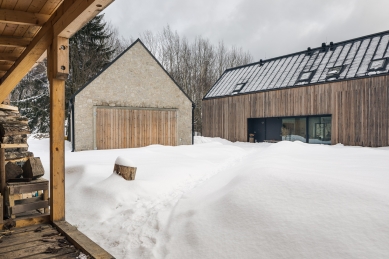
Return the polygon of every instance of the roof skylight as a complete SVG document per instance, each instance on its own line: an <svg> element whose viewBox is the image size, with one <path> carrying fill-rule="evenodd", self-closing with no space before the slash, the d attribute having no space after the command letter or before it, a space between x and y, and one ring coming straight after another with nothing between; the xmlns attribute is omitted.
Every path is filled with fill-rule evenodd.
<svg viewBox="0 0 389 259"><path fill-rule="evenodd" d="M387 58L381 58L383 59L372 60L370 63L368 70L371 71L380 70L384 69L387 63Z"/></svg>
<svg viewBox="0 0 389 259"><path fill-rule="evenodd" d="M311 79L313 75L313 71L308 71L310 72L305 72L301 73L299 78L298 80L299 82L304 81L310 81L310 79Z"/></svg>
<svg viewBox="0 0 389 259"><path fill-rule="evenodd" d="M343 66L339 66L330 68L329 69L327 73L327 77L326 75L327 78L338 77L340 74L342 70Z"/></svg>
<svg viewBox="0 0 389 259"><path fill-rule="evenodd" d="M242 90L246 83L238 83L235 87L232 93L233 94L238 93Z"/></svg>

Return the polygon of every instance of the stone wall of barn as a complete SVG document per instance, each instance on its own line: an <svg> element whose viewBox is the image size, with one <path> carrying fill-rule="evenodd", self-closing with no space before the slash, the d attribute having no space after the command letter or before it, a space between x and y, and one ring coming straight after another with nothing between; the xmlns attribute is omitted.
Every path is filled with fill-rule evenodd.
<svg viewBox="0 0 389 259"><path fill-rule="evenodd" d="M177 145L184 145L192 143L192 103L150 54L141 42L137 42L119 58L75 96L74 109L74 131L75 151L88 150L94 149L93 145L94 141L93 130L94 126L93 115L93 107L98 106L133 107L148 108L170 108L177 109L177 132L178 134Z"/></svg>

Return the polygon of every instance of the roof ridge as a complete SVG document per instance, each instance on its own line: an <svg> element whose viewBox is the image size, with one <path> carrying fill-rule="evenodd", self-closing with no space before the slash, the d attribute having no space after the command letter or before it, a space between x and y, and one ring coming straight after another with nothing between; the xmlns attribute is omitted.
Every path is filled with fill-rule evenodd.
<svg viewBox="0 0 389 259"><path fill-rule="evenodd" d="M294 52L292 53L274 57L272 58L262 60L247 64L239 66L226 69L225 71L229 71L241 68L248 66L256 65L262 63L269 62L278 59L284 58L295 55L300 54L306 53L307 51L308 50L304 50L302 51ZM371 38L375 36L382 36L386 34L389 34L389 30L385 30L387 31L384 31L359 37L351 39L333 43L334 46L344 44L350 43L368 38ZM314 51L319 50L323 47L321 46L313 48L312 47L310 51Z"/></svg>

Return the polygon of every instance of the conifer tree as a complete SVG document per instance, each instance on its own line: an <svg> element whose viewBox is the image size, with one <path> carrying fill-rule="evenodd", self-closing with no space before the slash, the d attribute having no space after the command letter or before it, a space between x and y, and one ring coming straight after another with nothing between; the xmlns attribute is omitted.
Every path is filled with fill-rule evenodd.
<svg viewBox="0 0 389 259"><path fill-rule="evenodd" d="M49 87L46 72L46 62L41 62L35 67L24 77L11 94L11 104L18 107L21 115L27 117L29 120L29 126L32 133L39 133L37 132L45 133L49 132L50 111L49 106Z"/></svg>
<svg viewBox="0 0 389 259"><path fill-rule="evenodd" d="M66 94L66 107L68 104L68 98L73 94L89 80L94 76L108 63L112 60L113 55L117 54L116 49L121 46L120 41L114 31L103 19L103 15L98 15L88 23L69 40L70 50L70 73L68 79L65 84ZM11 94L11 103L19 108L21 115L26 116L29 120L29 125L33 133L41 132L45 133L49 132L49 119L50 114L49 101L49 86L47 78L47 69L46 60L32 69L21 81Z"/></svg>
<svg viewBox="0 0 389 259"><path fill-rule="evenodd" d="M88 23L71 38L69 39L70 51L70 72L68 80L66 82L66 93L67 99L94 76L106 65L111 61L115 52L116 48L113 43L114 42L112 29L108 25L103 19L104 14L97 16Z"/></svg>

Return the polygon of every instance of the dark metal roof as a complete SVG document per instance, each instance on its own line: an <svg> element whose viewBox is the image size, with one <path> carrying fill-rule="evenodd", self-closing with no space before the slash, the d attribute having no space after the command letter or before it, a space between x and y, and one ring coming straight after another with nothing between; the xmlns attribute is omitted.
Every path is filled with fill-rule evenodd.
<svg viewBox="0 0 389 259"><path fill-rule="evenodd" d="M204 98L210 98L227 96L289 87L309 85L320 83L352 79L374 75L388 73L389 69L389 31L383 32L333 44L327 45L288 55L270 59L238 67L227 69L209 91ZM372 61L383 59L382 67L375 69L370 66ZM238 93L234 90L237 84L246 83ZM334 74L327 74L331 70ZM308 72L312 72L309 74L304 74ZM335 67L339 69L331 69Z"/></svg>

